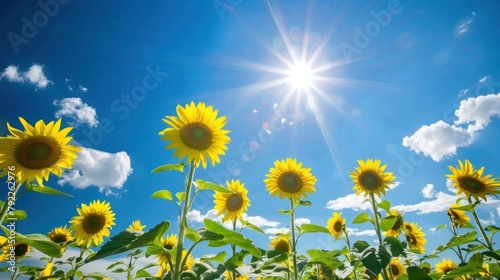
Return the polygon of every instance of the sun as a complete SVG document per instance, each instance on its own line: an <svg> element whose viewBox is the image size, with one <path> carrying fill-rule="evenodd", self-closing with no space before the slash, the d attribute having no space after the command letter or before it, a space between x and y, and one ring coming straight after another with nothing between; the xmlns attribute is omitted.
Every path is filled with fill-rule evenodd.
<svg viewBox="0 0 500 280"><path fill-rule="evenodd" d="M313 87L314 83L314 75L312 70L309 66L304 63L295 63L290 69L288 75L288 80L294 90L298 90L299 92L304 91L308 91Z"/></svg>

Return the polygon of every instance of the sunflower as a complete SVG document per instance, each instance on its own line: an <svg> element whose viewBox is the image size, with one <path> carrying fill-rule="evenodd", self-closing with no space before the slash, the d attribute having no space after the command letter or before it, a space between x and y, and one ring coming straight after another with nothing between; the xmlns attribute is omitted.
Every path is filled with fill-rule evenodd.
<svg viewBox="0 0 500 280"><path fill-rule="evenodd" d="M307 197L307 193L312 193L315 191L314 184L317 180L311 173L309 168L302 168L302 163L297 163L295 159L288 158L285 160L280 161L278 160L274 162L275 168L270 168L269 173L265 176L269 177L264 180L267 189L273 197L279 194L281 200L286 197L290 199L300 199L301 196Z"/></svg>
<svg viewBox="0 0 500 280"><path fill-rule="evenodd" d="M53 265L52 261L51 263L50 261L45 267L43 271L42 271L40 276L42 277L46 277L52 275ZM50 279L57 279L55 278L47 278Z"/></svg>
<svg viewBox="0 0 500 280"><path fill-rule="evenodd" d="M220 161L219 155L224 155L227 148L226 144L230 142L230 138L226 135L231 131L222 129L226 123L226 117L224 116L217 118L218 110L214 110L212 106L207 106L201 102L196 105L192 102L184 107L178 105L176 109L178 117L174 116L167 116L163 121L171 126L160 132L162 139L171 142L166 148L169 149L176 149L173 156L178 156L181 160L186 156L189 162L194 161L198 168L200 161L205 169L207 164L207 159L210 160L213 166Z"/></svg>
<svg viewBox="0 0 500 280"><path fill-rule="evenodd" d="M242 217L242 215L250 205L250 201L247 196L248 190L244 188L244 184L237 180L231 180L231 182L227 181L226 184L228 188L233 193L215 192L214 197L214 201L215 205L214 209L218 211L219 216L226 212L226 213L222 219L224 221L231 220Z"/></svg>
<svg viewBox="0 0 500 280"><path fill-rule="evenodd" d="M482 272L480 272L480 275L483 276L488 276L490 273L490 268L489 264L484 264L482 268L486 271Z"/></svg>
<svg viewBox="0 0 500 280"><path fill-rule="evenodd" d="M250 278L250 277L245 275L241 275L238 273L235 274L237 275L234 279L233 274L233 273L226 270L223 275L224 275L224 279L231 280L249 280Z"/></svg>
<svg viewBox="0 0 500 280"><path fill-rule="evenodd" d="M43 186L43 180L48 181L50 173L60 177L63 173L63 169L71 169L81 148L67 144L73 139L66 135L72 130L72 126L60 130L61 124L61 118L56 122L53 121L45 124L43 120L39 120L34 127L20 117L19 119L24 127L25 132L12 127L7 123L8 129L12 135L4 137L0 137L0 170L1 168L0 177L8 176L9 170L6 166L15 166L15 171L17 178L17 183L21 184L25 182L31 183L32 181L36 180L39 186Z"/></svg>
<svg viewBox="0 0 500 280"><path fill-rule="evenodd" d="M331 234L336 238L340 238L344 232L346 222L341 213L337 212L335 212L334 214L333 212L333 217L329 218L327 222L327 227Z"/></svg>
<svg viewBox="0 0 500 280"><path fill-rule="evenodd" d="M400 258L392 258L390 262L390 267L392 275L394 278L394 279L402 275L406 275L407 273L406 269L400 261Z"/></svg>
<svg viewBox="0 0 500 280"><path fill-rule="evenodd" d="M291 251L291 247L290 242L287 235L281 235L277 237L276 237L271 240L270 246L272 250L279 251L283 253L290 253Z"/></svg>
<svg viewBox="0 0 500 280"><path fill-rule="evenodd" d="M164 238L161 238L161 243L164 249L168 251L172 250L177 244L178 239L176 234L170 234L172 235L168 235ZM159 264L162 265L164 271L170 271L170 266L169 268L168 260L172 258L171 257L170 253L168 252L163 251L163 252L157 255Z"/></svg>
<svg viewBox="0 0 500 280"><path fill-rule="evenodd" d="M112 225L114 225L115 215L111 209L110 204L104 201L102 202L98 200L90 203L89 206L82 204L82 208L77 208L78 216L76 216L70 221L71 225L71 229L75 232L75 236L77 241L77 245L83 245L86 249L91 245L96 247L103 243L103 236L109 237Z"/></svg>
<svg viewBox="0 0 500 280"><path fill-rule="evenodd" d="M445 176L452 180L452 185L457 188L457 195L464 193L467 198L471 196L478 200L480 197L487 201L486 195L499 194L500 192L498 188L500 186L500 182L493 178L491 174L483 176L484 166L477 170L474 170L474 168L469 160L465 160L465 165L459 160L459 164L460 168L458 169L451 166L448 166L452 173Z"/></svg>
<svg viewBox="0 0 500 280"><path fill-rule="evenodd" d="M457 268L457 265L450 259L442 259L442 262L436 264L436 272L443 274L446 274L456 268Z"/></svg>
<svg viewBox="0 0 500 280"><path fill-rule="evenodd" d="M461 207L462 205L458 203L455 203L448 209L447 214L450 218L453 224L454 225L460 227L468 223L470 220L469 216L466 215L464 211L452 208Z"/></svg>
<svg viewBox="0 0 500 280"><path fill-rule="evenodd" d="M68 243L72 241L74 239L72 235L72 231L65 226L61 227L63 226L55 228L47 234L47 237L49 237L49 239L55 243L59 244L61 247L61 253L64 253L66 249L64 246Z"/></svg>
<svg viewBox="0 0 500 280"><path fill-rule="evenodd" d="M384 235L388 236L397 237L400 235L404 228L403 225L404 225L404 221L401 213L395 209L390 209L390 210L387 214L387 216L392 216L396 217L396 221L390 230L384 232Z"/></svg>
<svg viewBox="0 0 500 280"><path fill-rule="evenodd" d="M371 193L373 193L380 197L382 193L385 195L386 189L389 189L389 186L395 178L392 174L392 172L384 172L386 165L380 166L380 160L367 159L366 163L362 160L358 160L359 166L355 168L355 171L351 171L350 176L355 184L352 190L356 190L356 196L364 192L365 196Z"/></svg>
<svg viewBox="0 0 500 280"><path fill-rule="evenodd" d="M421 228L420 227L419 228L417 223L412 223L404 222L404 224L406 239L409 245L410 249L414 249L419 251L421 253L425 253L425 248L424 246L427 242L425 238L425 234L423 233Z"/></svg>
<svg viewBox="0 0 500 280"><path fill-rule="evenodd" d="M15 259L20 259L26 257L29 252L31 251L31 247L28 244L24 243L16 243L16 244L8 246L3 247L1 250L3 251L1 255L0 256L0 262L10 259L12 255L11 254L12 250L14 253Z"/></svg>
<svg viewBox="0 0 500 280"><path fill-rule="evenodd" d="M137 221L133 221L126 230L130 232L141 232L146 226L141 224L140 220L135 220Z"/></svg>
<svg viewBox="0 0 500 280"><path fill-rule="evenodd" d="M157 255L158 259L158 264L162 267L163 271L164 272L168 272L172 269L170 268L169 259L173 266L175 266L175 258L171 258L170 253L163 252L165 253L162 253ZM191 270L196 262L190 253L189 255L187 250L183 249L181 258L183 261L186 257L186 259L182 268L182 271Z"/></svg>

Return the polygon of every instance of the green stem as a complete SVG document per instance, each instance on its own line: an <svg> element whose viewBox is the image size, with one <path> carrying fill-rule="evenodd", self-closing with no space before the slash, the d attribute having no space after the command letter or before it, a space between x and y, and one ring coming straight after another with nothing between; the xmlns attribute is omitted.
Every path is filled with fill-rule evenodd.
<svg viewBox="0 0 500 280"><path fill-rule="evenodd" d="M295 234L294 211L295 212L294 204L293 199L290 199L291 213L290 218L291 216L291 229L292 239L291 237L292 245L292 250L293 264L294 280L298 280L297 262L297 258Z"/></svg>
<svg viewBox="0 0 500 280"><path fill-rule="evenodd" d="M130 258L128 267L127 272L127 278L128 280L132 280L133 278L132 274L133 266L132 268L133 264L132 266L133 255L131 255Z"/></svg>
<svg viewBox="0 0 500 280"><path fill-rule="evenodd" d="M232 256L234 256L236 252L236 246L233 244L231 244L232 252ZM236 231L236 218L233 218L233 231ZM232 275L232 279L235 280L236 278L236 274L233 270Z"/></svg>
<svg viewBox="0 0 500 280"><path fill-rule="evenodd" d="M352 252L349 238L348 234L345 228L345 226L343 230L343 231L346 238L346 242L350 253L351 252ZM348 255L348 258L350 262L355 258L352 257L352 253ZM354 280L357 280L356 270L355 268L353 272L354 274ZM357 262L357 260L355 263L356 266Z"/></svg>
<svg viewBox="0 0 500 280"><path fill-rule="evenodd" d="M382 238L380 230L380 226L377 208L375 197L373 193L370 193L372 207L373 209L375 220L376 231L378 238L379 242L379 246L383 245L382 244ZM382 275L384 279L384 280L388 280L388 276L387 275L385 267L382 271Z"/></svg>
<svg viewBox="0 0 500 280"><path fill-rule="evenodd" d="M179 231L177 247L176 255L175 268L173 275L173 280L179 280L182 268L181 265L183 246L184 238L185 234L185 230L184 226L186 222L186 216L189 210L189 204L190 196L194 174L195 169L196 169L194 160L191 163L189 175L188 180L186 186L186 191L183 210L180 217L179 226Z"/></svg>
<svg viewBox="0 0 500 280"><path fill-rule="evenodd" d="M476 211L474 206L474 208L471 209L471 212L478 227L486 243L487 248L492 252L494 253L495 252L492 245L483 228L480 221ZM470 196L469 196L468 200L472 205L472 201Z"/></svg>
<svg viewBox="0 0 500 280"><path fill-rule="evenodd" d="M465 263L465 261L462 254L461 249L459 245L456 246L458 251L457 250L457 254L461 262L461 263ZM454 224L452 220L451 222L452 230L454 236L457 236L458 234L457 229Z"/></svg>

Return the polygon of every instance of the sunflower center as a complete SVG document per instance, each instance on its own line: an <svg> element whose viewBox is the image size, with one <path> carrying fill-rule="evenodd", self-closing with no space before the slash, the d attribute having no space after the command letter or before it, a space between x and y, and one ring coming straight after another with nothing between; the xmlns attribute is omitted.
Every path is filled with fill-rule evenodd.
<svg viewBox="0 0 500 280"><path fill-rule="evenodd" d="M100 231L104 228L106 221L105 217L103 215L97 214L90 214L84 218L83 223L82 221L83 228L86 233L94 234Z"/></svg>
<svg viewBox="0 0 500 280"><path fill-rule="evenodd" d="M235 193L228 196L226 200L226 207L228 211L235 211L239 210L242 206L243 204L243 200L240 195Z"/></svg>
<svg viewBox="0 0 500 280"><path fill-rule="evenodd" d="M64 235L58 235L54 237L53 237L52 241L56 243L64 243L68 241L67 237Z"/></svg>
<svg viewBox="0 0 500 280"><path fill-rule="evenodd" d="M379 177L378 174L372 171L367 171L360 175L359 179L360 183L364 188L372 191L377 189L380 185L381 182Z"/></svg>
<svg viewBox="0 0 500 280"><path fill-rule="evenodd" d="M417 239L416 238L413 234L409 234L409 235L411 242L412 245L417 245L418 243Z"/></svg>
<svg viewBox="0 0 500 280"><path fill-rule="evenodd" d="M337 222L336 221L334 225L334 229L337 233L338 232L342 231L343 227L342 222L338 221Z"/></svg>
<svg viewBox="0 0 500 280"><path fill-rule="evenodd" d="M399 275L399 271L400 273L398 266L396 265L392 265L392 263L390 267L391 267L392 274L395 276Z"/></svg>
<svg viewBox="0 0 500 280"><path fill-rule="evenodd" d="M27 244L21 243L14 246L16 247L14 249L15 253L15 257L21 257L26 255L28 251L29 247Z"/></svg>
<svg viewBox="0 0 500 280"><path fill-rule="evenodd" d="M460 186L464 189L472 193L479 193L483 192L486 188L484 184L482 182L475 178L469 177L465 177L460 179Z"/></svg>
<svg viewBox="0 0 500 280"><path fill-rule="evenodd" d="M286 172L280 176L278 180L278 185L281 190L288 193L294 193L298 192L302 189L303 185L303 181L302 180L296 173L290 172Z"/></svg>
<svg viewBox="0 0 500 280"><path fill-rule="evenodd" d="M54 139L50 137L42 136L33 136L24 140L15 148L14 155L17 162L21 165L29 169L41 169L49 167L56 163L60 159L61 153L61 149L59 143Z"/></svg>
<svg viewBox="0 0 500 280"><path fill-rule="evenodd" d="M284 240L281 240L277 242L274 249L284 253L288 253L290 250L290 246L288 242Z"/></svg>
<svg viewBox="0 0 500 280"><path fill-rule="evenodd" d="M181 129L180 134L181 139L184 144L190 148L198 150L205 150L209 148L212 144L213 140L213 134L210 128L206 125L202 123L192 123L187 125Z"/></svg>

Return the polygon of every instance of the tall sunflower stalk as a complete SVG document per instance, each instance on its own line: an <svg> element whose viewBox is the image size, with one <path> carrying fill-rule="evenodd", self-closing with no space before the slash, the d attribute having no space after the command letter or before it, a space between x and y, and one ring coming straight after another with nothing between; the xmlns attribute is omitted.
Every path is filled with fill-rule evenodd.
<svg viewBox="0 0 500 280"><path fill-rule="evenodd" d="M161 131L162 140L171 142L165 147L168 149L174 149L174 156L177 156L182 161L185 157L190 164L189 174L185 182L185 197L180 214L178 240L176 248L176 254L173 275L173 280L179 280L183 268L182 263L185 263L188 253L183 261L185 230L187 225L187 221L186 217L192 205L193 200L195 196L191 194L195 170L202 164L203 168L207 168L207 161L211 162L213 166L220 161L219 155L224 155L224 150L228 150L226 144L230 142L230 138L226 135L231 131L222 129L226 123L226 116L217 117L218 110L214 110L212 106L207 106L201 102L197 104L193 102L184 106L178 105L176 108L177 116L168 116L162 120L170 127Z"/></svg>
<svg viewBox="0 0 500 280"><path fill-rule="evenodd" d="M389 189L389 184L391 184L395 178L391 172L384 172L387 165L382 165L380 160L367 159L366 162L362 160L358 160L359 166L353 171L351 171L350 176L353 180L354 185L353 190L355 190L357 195L364 193L365 197L369 195L374 215L375 228L379 242L379 244L382 244L382 238L379 217L375 195L379 197L383 194L385 195L386 190ZM382 273L384 280L388 280L388 276L385 269L383 269Z"/></svg>
<svg viewBox="0 0 500 280"><path fill-rule="evenodd" d="M280 161L278 160L274 162L274 167L270 168L269 172L264 180L267 189L273 197L279 195L280 199L288 198L290 202L290 209L287 213L290 215L292 255L293 267L293 279L298 280L297 260L297 256L295 232L295 222L294 220L296 207L300 204L300 198L303 196L307 198L307 194L315 191L314 185L317 180L310 171L310 168L303 168L301 163L297 163L296 159L286 158L288 159Z"/></svg>
<svg viewBox="0 0 500 280"><path fill-rule="evenodd" d="M351 246L349 238L349 235L346 228L346 223L345 218L342 217L342 213L340 212L334 212L327 222L327 228L331 234L334 239L336 240L344 236L346 240L346 242L349 252L351 252ZM350 254L346 254L346 256L349 262L351 262L354 258L352 253L348 253ZM355 270L353 271L354 275L354 280L357 280L357 275Z"/></svg>
<svg viewBox="0 0 500 280"><path fill-rule="evenodd" d="M457 196L463 193L467 199L469 203L473 205L471 212L475 222L484 240L484 244L493 254L495 251L489 238L486 234L474 207L481 203L481 199L487 201L487 195L491 195L500 194L500 182L498 179L492 178L493 174L483 175L484 167L477 169L475 169L469 160L465 160L463 164L459 159L459 169L452 166L448 166L452 174L445 175L452 181L452 185L457 189ZM474 197L475 202L471 201Z"/></svg>

